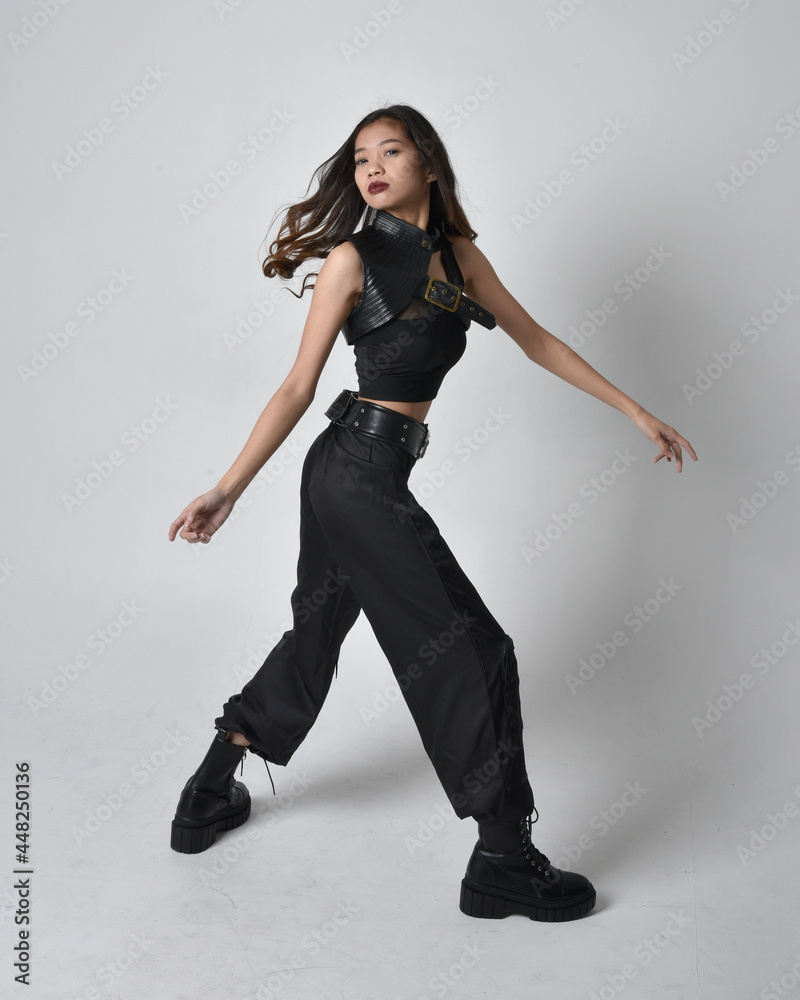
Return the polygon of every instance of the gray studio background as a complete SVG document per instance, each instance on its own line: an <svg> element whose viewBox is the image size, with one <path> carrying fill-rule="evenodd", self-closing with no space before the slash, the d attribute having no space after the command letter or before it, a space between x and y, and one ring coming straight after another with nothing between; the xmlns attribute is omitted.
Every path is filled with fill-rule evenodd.
<svg viewBox="0 0 800 1000"><path fill-rule="evenodd" d="M797 400L799 86L796 57L799 10L788 0L748 2L370 2L360 3L14 1L3 5L4 146L0 251L4 281L2 603L5 640L1 915L3 991L45 998L380 997L764 997L791 995L800 982L795 896L799 821L797 510L800 452ZM414 104L443 132L479 246L529 313L634 399L689 438L701 458L678 475L625 417L532 364L502 331L471 327L467 352L430 410L431 444L410 484L518 649L530 776L541 815L533 840L556 864L588 874L599 891L596 912L568 926L470 920L457 910L459 882L475 838L475 824L455 820L364 616L347 639L328 703L288 768L272 767L277 797L256 757L244 763L254 817L201 856L174 855L167 836L180 789L206 751L223 700L242 687L288 624L296 561L301 462L338 390L354 386L351 351L340 336L308 412L208 547L167 542L169 523L225 472L294 360L308 306L260 274L262 242L278 208L302 197L312 173L367 111L390 101ZM14 788L18 762L29 762L31 810L29 926L17 923ZM19 929L30 929L30 988L14 981Z"/></svg>

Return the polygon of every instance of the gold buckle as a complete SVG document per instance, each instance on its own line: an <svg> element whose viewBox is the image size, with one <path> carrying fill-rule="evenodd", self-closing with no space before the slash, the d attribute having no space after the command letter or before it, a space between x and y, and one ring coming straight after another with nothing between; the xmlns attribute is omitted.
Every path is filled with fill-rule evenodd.
<svg viewBox="0 0 800 1000"><path fill-rule="evenodd" d="M441 279L436 279L433 277L429 277L429 281L424 294L424 299L430 303L450 312L455 312L459 304L462 292L462 290L455 285ZM455 303L451 306L432 300L429 294L433 286L434 282L445 285L452 289L456 292L456 298Z"/></svg>

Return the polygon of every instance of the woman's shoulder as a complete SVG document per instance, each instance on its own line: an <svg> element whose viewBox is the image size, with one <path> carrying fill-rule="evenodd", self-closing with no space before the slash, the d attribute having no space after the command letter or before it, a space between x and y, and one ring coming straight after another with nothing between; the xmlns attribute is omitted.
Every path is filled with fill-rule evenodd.
<svg viewBox="0 0 800 1000"><path fill-rule="evenodd" d="M330 250L325 260L329 271L334 270L340 273L346 272L361 273L361 257L355 245L349 238L345 238Z"/></svg>
<svg viewBox="0 0 800 1000"><path fill-rule="evenodd" d="M446 237L453 247L457 255L462 255L466 259L476 259L481 253L475 243L463 235L458 234L446 233Z"/></svg>
<svg viewBox="0 0 800 1000"><path fill-rule="evenodd" d="M338 244L329 252L320 271L320 278L324 277L325 285L332 283L353 299L353 305L361 294L362 280L362 266L360 254L354 245L349 240Z"/></svg>
<svg viewBox="0 0 800 1000"><path fill-rule="evenodd" d="M487 259L474 242L462 235L449 233L445 236L451 244L466 285L478 276L488 263Z"/></svg>

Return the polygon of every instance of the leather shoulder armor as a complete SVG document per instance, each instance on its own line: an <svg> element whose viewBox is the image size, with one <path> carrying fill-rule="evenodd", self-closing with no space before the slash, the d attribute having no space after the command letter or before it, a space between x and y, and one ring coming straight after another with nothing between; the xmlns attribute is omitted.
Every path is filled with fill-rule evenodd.
<svg viewBox="0 0 800 1000"><path fill-rule="evenodd" d="M432 253L440 248L449 279L464 284L449 242L438 230L430 233L395 217L382 210L376 210L372 223L338 242L351 241L361 256L363 280L361 296L342 326L342 332L348 344L353 344L359 337L396 316L418 291L420 284L427 276Z"/></svg>

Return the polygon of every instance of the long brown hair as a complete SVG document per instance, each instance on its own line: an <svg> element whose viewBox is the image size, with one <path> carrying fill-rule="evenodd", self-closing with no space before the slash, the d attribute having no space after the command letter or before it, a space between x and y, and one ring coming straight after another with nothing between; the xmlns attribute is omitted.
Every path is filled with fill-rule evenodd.
<svg viewBox="0 0 800 1000"><path fill-rule="evenodd" d="M310 197L289 206L275 240L269 245L269 253L262 265L264 276L291 279L303 261L314 258L326 258L339 240L355 232L365 212L373 213L363 200L354 179L354 153L356 137L363 128L379 120L390 119L401 123L419 152L423 165L432 169L437 179L430 184L430 200L429 221L446 233L459 234L473 241L478 235L471 227L459 200L457 181L446 149L436 130L420 112L411 106L395 104L372 111L357 124L344 144L313 173L306 195L316 180L317 189ZM317 273L305 275L299 295L291 290L298 297L314 285L306 284Z"/></svg>

